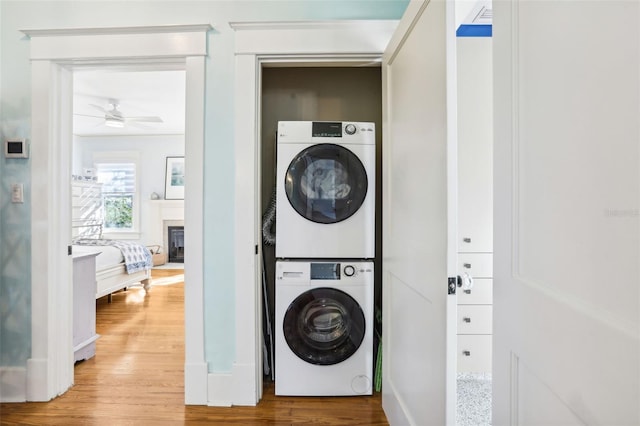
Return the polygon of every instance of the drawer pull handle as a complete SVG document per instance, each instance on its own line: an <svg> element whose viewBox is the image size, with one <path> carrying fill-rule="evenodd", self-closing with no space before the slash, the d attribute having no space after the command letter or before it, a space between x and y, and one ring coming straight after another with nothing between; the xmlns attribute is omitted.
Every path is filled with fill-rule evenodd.
<svg viewBox="0 0 640 426"><path fill-rule="evenodd" d="M463 238L463 241L466 243L471 243L471 238L465 237L467 238Z"/></svg>
<svg viewBox="0 0 640 426"><path fill-rule="evenodd" d="M464 290L464 293L467 294L471 294L471 290Z"/></svg>
<svg viewBox="0 0 640 426"><path fill-rule="evenodd" d="M463 320L465 323L469 323L471 322L471 318L469 317L464 317Z"/></svg>
<svg viewBox="0 0 640 426"><path fill-rule="evenodd" d="M463 353L462 351L463 355L469 357L467 356L471 356L471 355L470 351L463 351Z"/></svg>
<svg viewBox="0 0 640 426"><path fill-rule="evenodd" d="M468 269L470 269L472 265L469 263L464 263L463 266Z"/></svg>

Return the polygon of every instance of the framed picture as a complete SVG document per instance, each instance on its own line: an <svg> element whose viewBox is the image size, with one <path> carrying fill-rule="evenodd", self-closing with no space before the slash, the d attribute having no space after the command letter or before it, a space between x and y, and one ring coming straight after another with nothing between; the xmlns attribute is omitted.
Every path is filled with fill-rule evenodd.
<svg viewBox="0 0 640 426"><path fill-rule="evenodd" d="M167 157L166 160L165 193L165 200L179 200L184 199L184 157Z"/></svg>

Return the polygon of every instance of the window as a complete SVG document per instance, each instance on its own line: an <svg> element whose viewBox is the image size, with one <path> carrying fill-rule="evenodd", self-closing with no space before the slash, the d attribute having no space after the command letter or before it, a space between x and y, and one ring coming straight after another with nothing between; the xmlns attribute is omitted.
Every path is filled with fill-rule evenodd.
<svg viewBox="0 0 640 426"><path fill-rule="evenodd" d="M105 232L113 232L132 231L136 230L136 211L138 211L136 189L136 164L132 162L103 162L105 163L95 163L98 182L102 183L102 192L104 211L104 228Z"/></svg>

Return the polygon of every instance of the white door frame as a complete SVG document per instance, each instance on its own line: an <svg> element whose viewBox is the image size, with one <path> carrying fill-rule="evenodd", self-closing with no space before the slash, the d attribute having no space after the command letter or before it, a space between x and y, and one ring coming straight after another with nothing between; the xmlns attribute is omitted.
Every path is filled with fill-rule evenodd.
<svg viewBox="0 0 640 426"><path fill-rule="evenodd" d="M70 172L71 168L72 78L73 69L82 66L106 67L117 66L178 66L186 71L186 103L185 162L189 171L185 188L185 242L190 255L185 262L185 400L187 404L206 404L207 368L204 351L203 256L203 167L205 80L205 57L207 53L207 32L213 28L205 24L199 25L78 29L22 30L31 40L32 131L31 136L31 230L32 350L26 371L26 399L30 401L47 401L65 392L73 383L72 308L72 282L71 259L67 252L71 234Z"/></svg>
<svg viewBox="0 0 640 426"><path fill-rule="evenodd" d="M231 404L254 405L260 400L262 390L261 295L261 207L260 192L261 112L261 67L266 64L274 65L317 66L327 65L338 66L357 66L373 61L379 61L397 25L397 21L377 21L283 22L273 23L229 23L235 31L236 76L235 91L235 232L235 315L236 356L232 372L234 385ZM210 391L215 390L217 395L225 395L224 386L229 383L222 377L218 380L210 381Z"/></svg>

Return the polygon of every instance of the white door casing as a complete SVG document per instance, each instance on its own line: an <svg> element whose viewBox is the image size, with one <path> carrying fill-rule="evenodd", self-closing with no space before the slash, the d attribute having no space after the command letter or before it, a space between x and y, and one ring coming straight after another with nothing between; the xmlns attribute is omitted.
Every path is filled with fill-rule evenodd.
<svg viewBox="0 0 640 426"><path fill-rule="evenodd" d="M447 195L456 193L456 106L455 37L451 4L441 1L433 1L411 2L383 58L383 331L383 406L390 424L436 425L455 424L455 327L455 296L447 296L447 277L455 275L456 228L455 223L456 199Z"/></svg>
<svg viewBox="0 0 640 426"><path fill-rule="evenodd" d="M494 360L493 424L620 425L640 425L640 219L639 210L640 188L639 127L640 105L640 5L636 2L515 2L494 2L494 195Z"/></svg>
<svg viewBox="0 0 640 426"><path fill-rule="evenodd" d="M206 35L212 26L206 24L178 26L37 30L22 30L30 38L32 71L31 194L32 353L26 371L26 399L30 401L47 401L66 391L73 384L73 372L71 262L66 250L70 242L71 201L70 196L72 97L72 72L75 67L178 67L186 70L186 99L185 163L189 171L185 187L185 238L186 248L191 254L185 264L185 344L185 402L196 404L206 404L206 380L207 368L204 356L204 341L202 235L203 210L202 199L204 128L204 58L207 53Z"/></svg>
<svg viewBox="0 0 640 426"><path fill-rule="evenodd" d="M261 397L262 362L261 311L261 256L255 247L261 247L261 204L259 187L260 177L260 142L261 68L265 65L292 66L363 66L379 60L396 26L398 21L355 21L251 23L229 23L235 31L236 60L235 65L235 180L235 305L236 357L231 375L209 375L209 401L218 405L255 405Z"/></svg>

